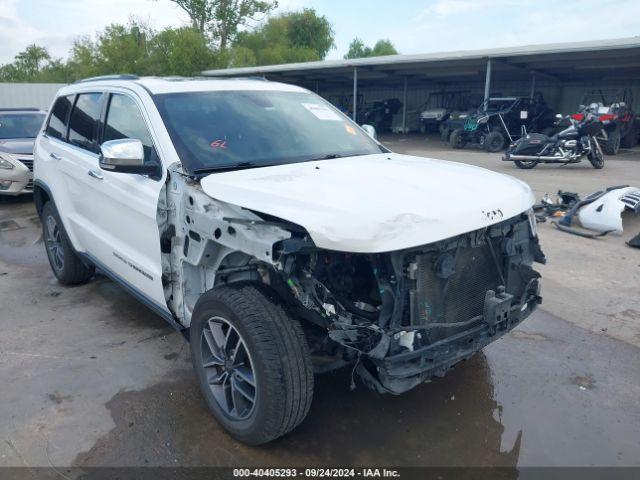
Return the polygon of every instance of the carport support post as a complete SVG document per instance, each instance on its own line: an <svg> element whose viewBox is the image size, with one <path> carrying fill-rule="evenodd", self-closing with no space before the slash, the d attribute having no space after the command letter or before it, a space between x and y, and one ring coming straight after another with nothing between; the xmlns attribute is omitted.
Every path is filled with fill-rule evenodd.
<svg viewBox="0 0 640 480"><path fill-rule="evenodd" d="M489 100L491 84L491 67L492 63L490 58L488 59L487 60L487 65L485 82L484 99L484 108L487 108Z"/></svg>
<svg viewBox="0 0 640 480"><path fill-rule="evenodd" d="M530 99L533 99L535 94L536 80L536 73L534 72L532 72L532 78L530 95Z"/></svg>
<svg viewBox="0 0 640 480"><path fill-rule="evenodd" d="M352 118L354 122L357 122L357 104L358 86L357 71L357 67L354 67L353 72L353 107Z"/></svg>
<svg viewBox="0 0 640 480"><path fill-rule="evenodd" d="M407 77L404 77L403 101L402 122L402 133L404 136L407 132L406 131L406 124L407 102L407 86L408 82Z"/></svg>

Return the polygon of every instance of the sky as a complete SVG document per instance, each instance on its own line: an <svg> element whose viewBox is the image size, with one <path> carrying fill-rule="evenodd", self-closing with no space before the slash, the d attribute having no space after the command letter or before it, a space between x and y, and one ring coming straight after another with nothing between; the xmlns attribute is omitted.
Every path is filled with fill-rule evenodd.
<svg viewBox="0 0 640 480"><path fill-rule="evenodd" d="M371 45L381 38L390 39L400 53L423 53L614 38L640 35L640 0L356 0L279 0L278 13L309 7L328 17L334 28L336 45L326 58L341 58L347 51L349 42L356 36ZM187 15L170 0L0 0L0 64L12 61L13 56L32 42L47 47L53 56L66 58L75 38L82 35L93 35L112 22L124 23L131 16L142 19L156 28L187 25Z"/></svg>

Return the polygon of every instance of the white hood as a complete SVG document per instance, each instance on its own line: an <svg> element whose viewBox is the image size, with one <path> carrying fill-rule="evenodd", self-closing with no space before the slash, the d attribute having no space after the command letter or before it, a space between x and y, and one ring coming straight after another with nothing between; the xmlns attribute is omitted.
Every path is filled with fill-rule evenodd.
<svg viewBox="0 0 640 480"><path fill-rule="evenodd" d="M534 202L533 194L526 184L514 178L477 167L453 162L394 154L379 154L233 171L209 175L200 181L204 192L215 199L281 218L304 227L318 247L340 251L374 253L398 250L430 243L497 223L529 209Z"/></svg>

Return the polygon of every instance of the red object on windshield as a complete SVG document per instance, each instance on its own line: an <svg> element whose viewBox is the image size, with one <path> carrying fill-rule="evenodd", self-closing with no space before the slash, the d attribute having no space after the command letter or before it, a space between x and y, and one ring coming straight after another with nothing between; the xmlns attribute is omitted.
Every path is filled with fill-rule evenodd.
<svg viewBox="0 0 640 480"><path fill-rule="evenodd" d="M577 114L572 114L571 117L572 118L577 121L582 121L584 118L584 114L579 113Z"/></svg>
<svg viewBox="0 0 640 480"><path fill-rule="evenodd" d="M616 115L610 114L602 114L604 115L600 115L599 120L602 121L609 121L614 120L615 116Z"/></svg>

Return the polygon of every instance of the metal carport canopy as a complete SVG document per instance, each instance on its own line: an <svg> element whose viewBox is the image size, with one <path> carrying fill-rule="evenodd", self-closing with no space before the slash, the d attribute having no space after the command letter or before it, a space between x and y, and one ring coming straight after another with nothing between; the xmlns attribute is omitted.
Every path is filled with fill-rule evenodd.
<svg viewBox="0 0 640 480"><path fill-rule="evenodd" d="M572 81L578 73L581 79L640 78L640 36L627 38L593 41L524 46L492 49L404 55L395 55L345 60L332 60L251 67L208 70L203 72L203 76L220 77L266 76L270 79L294 82L338 82L343 83L352 81L354 68L358 68L358 81L362 86L372 82L397 84L401 78L408 78L411 82L419 81L439 83L464 80L482 79L486 70L487 60L492 59L493 74L509 80L527 78L534 72L542 78L546 77L563 81Z"/></svg>
<svg viewBox="0 0 640 480"><path fill-rule="evenodd" d="M532 93L536 77L560 83L640 79L640 36L626 38L592 41L522 46L516 47L421 54L399 55L343 60L332 60L274 65L210 70L201 73L206 77L241 77L254 76L267 77L271 80L297 84L318 91L319 86L344 85L349 82L353 83L354 121L357 113L356 105L358 88L370 85L385 86L397 86L403 81L405 93L408 82L412 85L441 85L462 82L485 81L485 102L489 94L492 77L505 81L532 79ZM403 114L403 126L406 114L406 108Z"/></svg>

